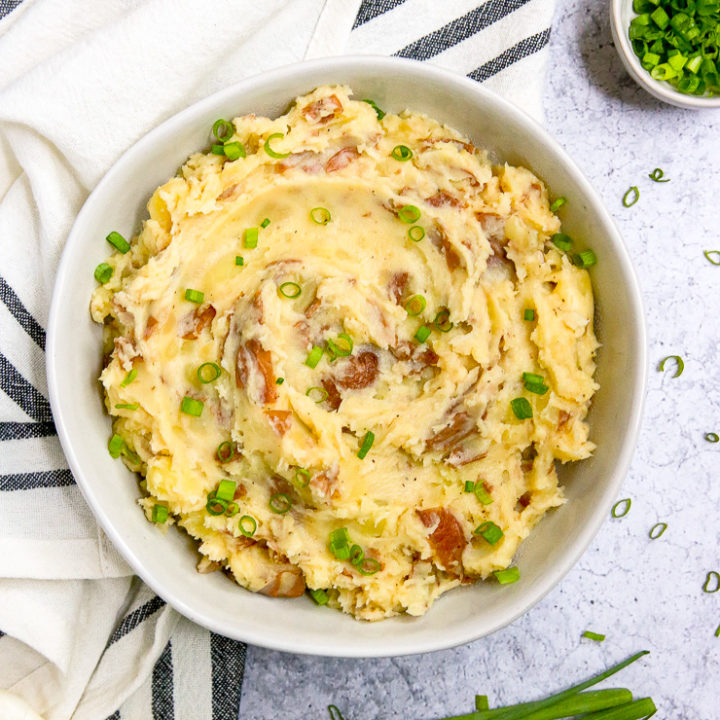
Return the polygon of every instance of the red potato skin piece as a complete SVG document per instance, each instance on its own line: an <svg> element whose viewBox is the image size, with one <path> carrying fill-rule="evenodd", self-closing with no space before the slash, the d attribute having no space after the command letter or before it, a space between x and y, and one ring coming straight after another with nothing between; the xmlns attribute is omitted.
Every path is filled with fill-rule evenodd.
<svg viewBox="0 0 720 720"><path fill-rule="evenodd" d="M321 380L322 386L328 394L328 396L325 401L333 411L337 411L339 408L342 401L342 396L338 390L337 386L332 378L325 378Z"/></svg>
<svg viewBox="0 0 720 720"><path fill-rule="evenodd" d="M476 430L477 424L466 412L462 411L457 413L452 419L449 425L439 431L426 441L426 450L432 451L437 450L446 451L458 444Z"/></svg>
<svg viewBox="0 0 720 720"><path fill-rule="evenodd" d="M153 333L155 329L158 324L158 320L154 316L150 316L147 321L143 336L143 339L147 340Z"/></svg>
<svg viewBox="0 0 720 720"><path fill-rule="evenodd" d="M359 154L356 147L345 147L333 155L327 162L325 168L327 173L335 172L344 168L359 157Z"/></svg>
<svg viewBox="0 0 720 720"><path fill-rule="evenodd" d="M342 112L343 108L342 104L335 94L329 96L321 98L309 104L302 109L302 113L306 118L315 122L326 123Z"/></svg>
<svg viewBox="0 0 720 720"><path fill-rule="evenodd" d="M463 201L456 197L451 195L443 190L439 190L432 196L426 198L426 202L432 206L437 208L438 207L450 206L456 208L465 207L466 205Z"/></svg>
<svg viewBox="0 0 720 720"><path fill-rule="evenodd" d="M445 507L438 507L416 511L425 527L431 527L436 526L428 538L430 544L441 567L449 572L458 571L462 575L462 555L467 543L462 527L453 513Z"/></svg>
<svg viewBox="0 0 720 720"><path fill-rule="evenodd" d="M306 586L303 575L299 568L293 568L279 571L275 576L259 593L274 598L280 597L287 598L294 598L299 597L305 592Z"/></svg>
<svg viewBox="0 0 720 720"><path fill-rule="evenodd" d="M370 351L366 350L356 355L352 355L347 358L345 366L341 375L335 378L335 382L343 389L362 389L372 384L375 380L377 376L379 363L377 355Z"/></svg>
<svg viewBox="0 0 720 720"><path fill-rule="evenodd" d="M253 338L239 348L236 359L236 383L238 388L243 388L247 386L250 364L255 363L264 380L261 392L261 400L263 404L270 404L276 401L278 396L276 388L271 353L263 348L259 341Z"/></svg>
<svg viewBox="0 0 720 720"><path fill-rule="evenodd" d="M444 257L450 273L461 266L462 262L460 257L452 246L443 228L436 223L428 232L428 237L433 245Z"/></svg>
<svg viewBox="0 0 720 720"><path fill-rule="evenodd" d="M292 412L288 410L264 410L265 414L268 418L269 422L273 429L278 435L283 436L290 429L292 422Z"/></svg>
<svg viewBox="0 0 720 720"><path fill-rule="evenodd" d="M399 272L393 274L388 284L388 290L390 295L398 305L400 304L403 298L406 293L409 279L409 274L406 272Z"/></svg>
<svg viewBox="0 0 720 720"><path fill-rule="evenodd" d="M193 311L193 316L190 323L187 332L183 335L183 339L188 340L197 339L202 330L209 326L216 314L215 308L211 305L208 305L204 308L198 308Z"/></svg>

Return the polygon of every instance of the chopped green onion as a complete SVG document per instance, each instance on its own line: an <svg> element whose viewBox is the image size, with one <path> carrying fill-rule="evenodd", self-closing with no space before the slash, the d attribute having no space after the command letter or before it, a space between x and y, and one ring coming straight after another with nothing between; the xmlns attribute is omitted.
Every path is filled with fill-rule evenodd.
<svg viewBox="0 0 720 720"><path fill-rule="evenodd" d="M268 227L271 222L269 218L266 217L260 224L260 227L263 228L263 229Z"/></svg>
<svg viewBox="0 0 720 720"><path fill-rule="evenodd" d="M593 266L597 263L597 257L593 250L589 249L573 255L573 263L577 266L583 269Z"/></svg>
<svg viewBox="0 0 720 720"><path fill-rule="evenodd" d="M230 122L223 119L217 119L212 127L212 133L219 143L224 143L231 138L235 131L234 125Z"/></svg>
<svg viewBox="0 0 720 720"><path fill-rule="evenodd" d="M704 592L709 593L714 593L720 590L720 574L715 571L711 571L707 573L706 580L702 588Z"/></svg>
<svg viewBox="0 0 720 720"><path fill-rule="evenodd" d="M662 183L668 182L671 180L668 178L664 178L664 171L660 168L656 168L650 173L649 173L648 177L655 182Z"/></svg>
<svg viewBox="0 0 720 720"><path fill-rule="evenodd" d="M374 442L375 436L372 431L367 431L361 443L361 446L356 456L361 459L364 459L371 448Z"/></svg>
<svg viewBox="0 0 720 720"><path fill-rule="evenodd" d="M329 545L330 552L336 559L341 560L348 560L350 556L350 547L348 543L336 542L331 541Z"/></svg>
<svg viewBox="0 0 720 720"><path fill-rule="evenodd" d="M219 482L215 495L218 499L228 501L228 502L234 499L235 492L237 488L237 482L230 480L226 480L224 479Z"/></svg>
<svg viewBox="0 0 720 720"><path fill-rule="evenodd" d="M225 514L228 506L228 501L216 497L209 494L206 505L206 510L210 515L217 516Z"/></svg>
<svg viewBox="0 0 720 720"><path fill-rule="evenodd" d="M554 213L567 202L567 198L563 196L559 196L550 206L550 212Z"/></svg>
<svg viewBox="0 0 720 720"><path fill-rule="evenodd" d="M109 453L113 458L117 459L122 453L125 447L125 443L123 438L117 434L113 434L108 443L108 449Z"/></svg>
<svg viewBox="0 0 720 720"><path fill-rule="evenodd" d="M284 378L280 377L275 380L275 384L278 385L282 385L284 382Z"/></svg>
<svg viewBox="0 0 720 720"><path fill-rule="evenodd" d="M215 155L221 156L225 157L225 153L223 144L213 144L211 147L211 153Z"/></svg>
<svg viewBox="0 0 720 720"><path fill-rule="evenodd" d="M476 481L474 488L474 493L477 499L480 503L484 505L488 505L493 503L493 499L482 481Z"/></svg>
<svg viewBox="0 0 720 720"><path fill-rule="evenodd" d="M117 409L124 409L132 411L137 410L139 406L138 403L119 403L115 405L116 410Z"/></svg>
<svg viewBox="0 0 720 720"><path fill-rule="evenodd" d="M352 565L358 566L363 562L364 558L364 551L359 545L355 544L350 548L350 552L349 559Z"/></svg>
<svg viewBox="0 0 720 720"><path fill-rule="evenodd" d="M414 337L419 343L425 342L429 337L431 333L430 328L425 325L421 325L417 330Z"/></svg>
<svg viewBox="0 0 720 720"><path fill-rule="evenodd" d="M132 368L126 375L122 382L121 380L120 387L124 387L128 385L134 381L137 376L138 372L136 368Z"/></svg>
<svg viewBox="0 0 720 720"><path fill-rule="evenodd" d="M513 412L515 414L516 418L520 420L529 419L533 417L532 407L527 399L523 397L519 397L512 400L510 404Z"/></svg>
<svg viewBox="0 0 720 720"><path fill-rule="evenodd" d="M417 294L409 298L404 305L404 308L409 316L417 316L425 310L426 304L426 300L423 295Z"/></svg>
<svg viewBox="0 0 720 720"><path fill-rule="evenodd" d="M582 633L582 637L595 641L600 642L604 641L606 637L604 634L599 634L588 630Z"/></svg>
<svg viewBox="0 0 720 720"><path fill-rule="evenodd" d="M159 504L154 504L152 511L152 522L158 524L162 524L166 522L168 518L168 509L166 506Z"/></svg>
<svg viewBox="0 0 720 720"><path fill-rule="evenodd" d="M519 569L514 566L501 570L494 571L493 574L501 585L516 583L520 577Z"/></svg>
<svg viewBox="0 0 720 720"><path fill-rule="evenodd" d="M340 710L334 705L329 705L328 710L331 720L344 720L343 716Z"/></svg>
<svg viewBox="0 0 720 720"><path fill-rule="evenodd" d="M408 229L408 237L414 242L418 242L422 240L425 236L425 232L424 228L418 225L414 225Z"/></svg>
<svg viewBox="0 0 720 720"><path fill-rule="evenodd" d="M184 296L186 300L198 304L202 304L204 300L204 292L188 288L185 292Z"/></svg>
<svg viewBox="0 0 720 720"><path fill-rule="evenodd" d="M317 404L322 402L328 398L328 392L325 388L317 386L312 386L306 391L306 395Z"/></svg>
<svg viewBox="0 0 720 720"><path fill-rule="evenodd" d="M273 150L270 145L270 142L275 139L283 139L284 135L281 133L274 133L269 135L264 144L264 149L267 154L271 157L275 159L281 159L289 156L291 154L289 152L283 153L279 153Z"/></svg>
<svg viewBox="0 0 720 720"><path fill-rule="evenodd" d="M640 194L637 186L631 186L626 192L623 197L622 202L623 206L628 208L634 205L639 199Z"/></svg>
<svg viewBox="0 0 720 720"><path fill-rule="evenodd" d="M570 236L564 233L556 233L551 236L551 242L559 249L566 252L570 251L572 244L572 240Z"/></svg>
<svg viewBox="0 0 720 720"><path fill-rule="evenodd" d="M329 338L326 342L328 355L330 355L331 361L338 357L346 357L351 354L354 346L352 338L346 333L340 333L335 340Z"/></svg>
<svg viewBox="0 0 720 720"><path fill-rule="evenodd" d="M235 265L238 266L243 266L244 264L244 258L241 256L236 256L235 259Z"/></svg>
<svg viewBox="0 0 720 720"><path fill-rule="evenodd" d="M716 443L720 442L720 437L717 433L711 432L707 433L706 433L704 437L706 441L710 442L711 443Z"/></svg>
<svg viewBox="0 0 720 720"><path fill-rule="evenodd" d="M295 472L294 479L294 483L297 487L304 488L308 486L310 482L311 478L310 472L306 469L301 467L296 467Z"/></svg>
<svg viewBox="0 0 720 720"><path fill-rule="evenodd" d="M122 235L115 231L112 231L107 235L106 240L122 254L126 254L131 248L130 244Z"/></svg>
<svg viewBox="0 0 720 720"><path fill-rule="evenodd" d="M322 589L312 589L308 591L310 595L317 605L323 606L327 604L329 600L329 596L326 590Z"/></svg>
<svg viewBox="0 0 720 720"><path fill-rule="evenodd" d="M475 704L476 710L481 711L489 709L489 704L487 695L475 695Z"/></svg>
<svg viewBox="0 0 720 720"><path fill-rule="evenodd" d="M236 502L232 501L228 503L227 508L224 514L229 517L233 517L238 514L239 510L239 506Z"/></svg>
<svg viewBox="0 0 720 720"><path fill-rule="evenodd" d="M709 262L716 266L720 266L720 251L716 250L705 250L704 255Z"/></svg>
<svg viewBox="0 0 720 720"><path fill-rule="evenodd" d="M653 540L660 538L668 527L667 523L659 522L650 529L649 534L649 538Z"/></svg>
<svg viewBox="0 0 720 720"><path fill-rule="evenodd" d="M233 459L236 453L235 444L230 441L225 441L220 443L216 450L215 456L218 461L223 464Z"/></svg>
<svg viewBox="0 0 720 720"><path fill-rule="evenodd" d="M664 358L660 363L657 370L664 373L666 361L670 360L674 360L676 364L676 371L672 377L675 378L679 377L682 373L684 369L684 361L680 356L676 355L671 355Z"/></svg>
<svg viewBox="0 0 720 720"><path fill-rule="evenodd" d="M412 150L408 147L404 145L396 145L391 152L391 156L398 161L404 162L412 158L413 154Z"/></svg>
<svg viewBox="0 0 720 720"><path fill-rule="evenodd" d="M362 101L369 104L375 111L377 115L378 120L382 120L386 113L378 107L374 101L370 99L365 99Z"/></svg>
<svg viewBox="0 0 720 720"><path fill-rule="evenodd" d="M627 515L630 510L633 501L629 498L624 499L620 500L613 505L611 512L612 518L621 518Z"/></svg>
<svg viewBox="0 0 720 720"><path fill-rule="evenodd" d="M525 321L527 321L531 322L535 320L535 310L533 309L528 309L530 308L524 310L524 312L523 317Z"/></svg>
<svg viewBox="0 0 720 720"><path fill-rule="evenodd" d="M246 229L245 228L243 242L245 248L250 249L257 248L258 240L258 227L250 227Z"/></svg>
<svg viewBox="0 0 720 720"><path fill-rule="evenodd" d="M269 504L271 510L277 514L285 514L290 510L292 503L288 495L284 493L275 493L270 497Z"/></svg>
<svg viewBox="0 0 720 720"><path fill-rule="evenodd" d="M537 374L528 372L523 372L522 379L523 383L543 383L544 379L542 375Z"/></svg>
<svg viewBox="0 0 720 720"><path fill-rule="evenodd" d="M231 161L246 157L246 151L244 145L240 142L235 142L225 143L223 147L224 155Z"/></svg>
<svg viewBox="0 0 720 720"><path fill-rule="evenodd" d="M361 563L357 567L357 568L361 575L367 576L375 574L379 571L382 567L381 563L376 559L371 557L364 557Z"/></svg>
<svg viewBox="0 0 720 720"><path fill-rule="evenodd" d="M257 529L257 521L251 516L247 515L243 515L240 519L238 525L240 531L244 536L248 537L252 537L255 533Z"/></svg>
<svg viewBox="0 0 720 720"><path fill-rule="evenodd" d="M310 212L310 216L313 222L320 225L326 225L330 222L331 218L331 214L327 208L321 207L314 207Z"/></svg>
<svg viewBox="0 0 720 720"><path fill-rule="evenodd" d="M455 323L449 321L450 313L449 308L441 308L437 313L433 321L434 326L439 332L446 333L450 331Z"/></svg>
<svg viewBox="0 0 720 720"><path fill-rule="evenodd" d="M299 297L302 292L302 288L298 283L292 282L283 282L278 288L278 294L283 297L287 298L292 299Z"/></svg>
<svg viewBox="0 0 720 720"><path fill-rule="evenodd" d="M719 625L716 630L714 634L715 637L720 637L720 625Z"/></svg>
<svg viewBox="0 0 720 720"><path fill-rule="evenodd" d="M98 265L95 269L94 274L95 279L101 284L104 284L109 281L113 274L115 270L108 264L104 262Z"/></svg>
<svg viewBox="0 0 720 720"><path fill-rule="evenodd" d="M486 521L477 527L473 532L477 535L481 535L489 544L494 545L503 538L504 534L501 528L491 521Z"/></svg>
<svg viewBox="0 0 720 720"><path fill-rule="evenodd" d="M185 396L182 401L180 409L182 413L184 413L194 417L199 417L202 413L204 406L204 402L195 399L188 396Z"/></svg>
<svg viewBox="0 0 720 720"><path fill-rule="evenodd" d="M546 394L549 389L544 383L544 378L540 375L525 372L522 376L525 389L535 394L542 395Z"/></svg>
<svg viewBox="0 0 720 720"><path fill-rule="evenodd" d="M334 530L330 532L329 537L329 542L332 544L348 544L350 539L348 530L345 526Z"/></svg>
<svg viewBox="0 0 720 720"><path fill-rule="evenodd" d="M657 26L662 30L666 29L666 28L670 22L670 18L665 10L661 7L657 7L650 15L650 17Z"/></svg>
<svg viewBox="0 0 720 720"><path fill-rule="evenodd" d="M221 374L221 370L219 366L212 362L206 362L199 366L197 370L197 376L200 382L204 384L210 383L218 379Z"/></svg>
<svg viewBox="0 0 720 720"><path fill-rule="evenodd" d="M404 205L397 211L397 216L403 223L410 224L415 223L421 216L420 209L413 205Z"/></svg>
<svg viewBox="0 0 720 720"><path fill-rule="evenodd" d="M322 347L317 346L313 346L305 361L306 365L311 368L315 368L319 362L324 352Z"/></svg>
<svg viewBox="0 0 720 720"><path fill-rule="evenodd" d="M467 480L469 481L465 481L464 486L464 492L467 493L473 493L475 489L475 483L472 481Z"/></svg>

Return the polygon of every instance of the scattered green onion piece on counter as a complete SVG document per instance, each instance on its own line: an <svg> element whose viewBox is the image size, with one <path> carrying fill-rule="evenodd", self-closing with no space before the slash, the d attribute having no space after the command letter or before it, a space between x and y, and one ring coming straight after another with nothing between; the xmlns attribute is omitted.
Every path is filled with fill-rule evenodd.
<svg viewBox="0 0 720 720"><path fill-rule="evenodd" d="M627 515L631 508L632 502L631 498L626 498L620 500L613 505L611 512L612 518L621 518Z"/></svg>
<svg viewBox="0 0 720 720"><path fill-rule="evenodd" d="M230 441L224 441L217 446L215 456L218 461L223 464L233 459L236 453L235 444Z"/></svg>
<svg viewBox="0 0 720 720"><path fill-rule="evenodd" d="M675 355L671 355L664 358L659 364L658 369L660 372L664 372L665 369L665 365L668 360L674 360L676 364L676 370L672 377L675 378L679 377L682 373L684 369L684 362L681 356Z"/></svg>
<svg viewBox="0 0 720 720"><path fill-rule="evenodd" d="M315 368L319 362L324 352L322 347L317 346L313 346L307 357L304 364L311 368Z"/></svg>
<svg viewBox="0 0 720 720"><path fill-rule="evenodd" d="M525 321L531 322L535 320L535 310L529 308L524 310L523 317Z"/></svg>
<svg viewBox="0 0 720 720"><path fill-rule="evenodd" d="M655 540L661 537L664 533L668 526L667 523L659 522L652 527L649 532L649 537L651 540Z"/></svg>
<svg viewBox="0 0 720 720"><path fill-rule="evenodd" d="M704 255L709 262L716 266L720 266L720 251L716 250L704 250Z"/></svg>
<svg viewBox="0 0 720 720"><path fill-rule="evenodd" d="M275 380L275 384L278 385L282 385L284 382L284 378L280 377Z"/></svg>
<svg viewBox="0 0 720 720"><path fill-rule="evenodd" d="M327 604L329 600L329 596L326 590L322 589L313 589L309 590L309 594L316 604L322 606Z"/></svg>
<svg viewBox="0 0 720 720"><path fill-rule="evenodd" d="M475 483L472 481L467 480L469 481L465 481L464 486L464 492L467 493L473 493L475 489Z"/></svg>
<svg viewBox="0 0 720 720"><path fill-rule="evenodd" d="M188 396L185 396L182 401L180 409L182 413L195 417L200 417L203 411L204 406L204 402L195 399Z"/></svg>
<svg viewBox="0 0 720 720"><path fill-rule="evenodd" d="M215 155L221 156L225 157L225 153L223 144L213 144L211 147L211 153Z"/></svg>
<svg viewBox="0 0 720 720"><path fill-rule="evenodd" d="M520 577L519 569L514 566L501 570L494 571L493 574L501 585L507 584L511 584L518 581Z"/></svg>
<svg viewBox="0 0 720 720"><path fill-rule="evenodd" d="M706 433L704 437L706 441L712 443L716 443L720 442L720 437L717 433L711 432L707 433Z"/></svg>
<svg viewBox="0 0 720 720"><path fill-rule="evenodd" d="M477 711L489 710L489 703L487 695L475 695L475 707Z"/></svg>
<svg viewBox="0 0 720 720"><path fill-rule="evenodd" d="M587 630L582 633L582 637L591 640L598 642L604 641L606 637L604 634L599 634L592 631Z"/></svg>
<svg viewBox="0 0 720 720"><path fill-rule="evenodd" d="M196 304L202 304L204 300L204 292L188 288L186 290L184 295L185 299Z"/></svg>
<svg viewBox="0 0 720 720"><path fill-rule="evenodd" d="M503 538L504 534L501 528L491 521L486 521L480 525L473 531L475 535L481 535L489 544L494 545Z"/></svg>
<svg viewBox="0 0 720 720"><path fill-rule="evenodd" d="M96 267L94 272L94 276L97 282L101 284L104 284L109 281L112 276L114 272L113 268L107 263L103 262Z"/></svg>
<svg viewBox="0 0 720 720"><path fill-rule="evenodd" d="M715 637L720 637L720 626L719 624L714 634Z"/></svg>
<svg viewBox="0 0 720 720"><path fill-rule="evenodd" d="M269 504L271 510L277 514L285 514L290 510L292 503L288 495L284 493L275 493L270 497Z"/></svg>
<svg viewBox="0 0 720 720"><path fill-rule="evenodd" d="M429 337L431 333L430 328L425 325L421 325L417 330L414 337L419 343L425 342Z"/></svg>
<svg viewBox="0 0 720 720"><path fill-rule="evenodd" d="M404 305L404 308L409 316L417 316L425 310L426 306L426 300L423 295L417 294L409 298Z"/></svg>
<svg viewBox="0 0 720 720"><path fill-rule="evenodd" d="M559 250L567 252L571 250L572 244L572 238L568 235L564 233L556 233L551 236L551 241Z"/></svg>
<svg viewBox="0 0 720 720"><path fill-rule="evenodd" d="M433 321L434 326L439 332L446 333L450 331L454 325L449 319L450 317L450 312L448 308L441 308L437 313Z"/></svg>
<svg viewBox="0 0 720 720"><path fill-rule="evenodd" d="M130 244L120 233L113 231L108 234L106 238L107 242L117 249L120 253L125 254L132 248Z"/></svg>
<svg viewBox="0 0 720 720"><path fill-rule="evenodd" d="M224 479L219 482L215 495L218 499L228 501L228 502L234 499L234 495L237 488L237 482Z"/></svg>
<svg viewBox="0 0 720 720"><path fill-rule="evenodd" d="M331 218L331 214L329 210L323 207L314 207L310 212L310 216L313 222L320 225L326 225L330 222Z"/></svg>
<svg viewBox="0 0 720 720"><path fill-rule="evenodd" d="M343 716L339 709L334 705L329 705L328 710L331 720L344 720Z"/></svg>
<svg viewBox="0 0 720 720"><path fill-rule="evenodd" d="M132 368L126 375L124 379L121 382L119 386L124 387L128 385L134 381L137 376L138 372L136 368Z"/></svg>
<svg viewBox="0 0 720 720"><path fill-rule="evenodd" d="M527 399L523 397L519 397L512 400L510 404L513 412L517 419L522 420L529 419L533 417L532 407Z"/></svg>
<svg viewBox="0 0 720 720"><path fill-rule="evenodd" d="M415 205L402 205L397 212L398 219L407 224L415 223L421 216L421 211Z"/></svg>
<svg viewBox="0 0 720 720"><path fill-rule="evenodd" d="M244 146L241 142L236 141L223 144L223 151L225 156L232 161L246 157L246 151Z"/></svg>
<svg viewBox="0 0 720 720"><path fill-rule="evenodd" d="M334 339L328 339L326 342L328 353L333 361L337 357L348 357L352 352L354 345L352 338L346 333L341 333Z"/></svg>
<svg viewBox="0 0 720 720"><path fill-rule="evenodd" d="M670 182L670 178L664 178L664 171L660 168L656 168L650 173L649 173L648 177L655 182L661 183Z"/></svg>
<svg viewBox="0 0 720 720"><path fill-rule="evenodd" d="M116 410L117 409L124 409L132 411L137 410L139 406L138 403L119 403L115 405Z"/></svg>
<svg viewBox="0 0 720 720"><path fill-rule="evenodd" d="M363 101L371 106L375 111L377 115L378 120L382 120L386 113L378 107L376 103L371 99L364 99Z"/></svg>
<svg viewBox="0 0 720 720"><path fill-rule="evenodd" d="M593 250L589 249L573 255L573 263L580 268L585 269L597 264L597 257Z"/></svg>
<svg viewBox="0 0 720 720"><path fill-rule="evenodd" d="M395 146L391 152L391 156L396 160L402 162L407 161L413 157L413 153L411 149L404 145L400 144L400 145Z"/></svg>
<svg viewBox="0 0 720 720"><path fill-rule="evenodd" d="M294 483L297 487L304 488L308 486L310 482L311 478L310 472L306 469L301 467L296 467L294 477Z"/></svg>
<svg viewBox="0 0 720 720"><path fill-rule="evenodd" d="M622 204L627 208L633 206L639 199L640 194L637 186L631 186L626 192L622 200Z"/></svg>
<svg viewBox="0 0 720 720"><path fill-rule="evenodd" d="M374 442L375 436L372 431L367 431L361 443L361 446L356 456L361 459L364 459L371 448Z"/></svg>
<svg viewBox="0 0 720 720"><path fill-rule="evenodd" d="M260 224L260 227L264 229L268 227L271 222L269 218L266 217Z"/></svg>
<svg viewBox="0 0 720 720"><path fill-rule="evenodd" d="M408 237L414 242L418 242L422 240L425 236L425 232L424 228L418 225L414 225L408 229Z"/></svg>
<svg viewBox="0 0 720 720"><path fill-rule="evenodd" d="M215 363L211 362L207 362L200 365L197 370L197 376L200 382L204 384L210 383L218 379L221 374L221 368Z"/></svg>
<svg viewBox="0 0 720 720"><path fill-rule="evenodd" d="M294 299L300 296L302 292L302 288L298 283L292 282L283 282L278 288L278 294L283 297L290 299Z"/></svg>
<svg viewBox="0 0 720 720"><path fill-rule="evenodd" d="M316 386L312 386L306 391L306 395L317 404L322 402L327 399L328 393L326 389L322 387Z"/></svg>
<svg viewBox="0 0 720 720"><path fill-rule="evenodd" d="M228 502L213 496L208 496L206 506L206 510L210 515L217 516L223 515L226 511L228 506Z"/></svg>
<svg viewBox="0 0 720 720"><path fill-rule="evenodd" d="M244 536L248 537L252 537L255 533L257 529L257 521L251 516L247 515L243 515L239 520L238 526L240 531Z"/></svg>
<svg viewBox="0 0 720 720"><path fill-rule="evenodd" d="M482 481L477 481L474 486L474 490L473 491L477 499L480 503L484 505L488 505L493 503L493 499Z"/></svg>
<svg viewBox="0 0 720 720"><path fill-rule="evenodd" d="M167 521L168 517L168 509L166 506L159 504L154 504L152 511L152 522L158 524L163 524Z"/></svg>
<svg viewBox="0 0 720 720"><path fill-rule="evenodd" d="M720 574L715 571L709 571L706 576L706 580L702 588L705 593L714 593L720 590Z"/></svg>
<svg viewBox="0 0 720 720"><path fill-rule="evenodd" d="M238 266L243 266L244 264L244 258L241 256L236 256L235 259L235 265Z"/></svg>
<svg viewBox="0 0 720 720"><path fill-rule="evenodd" d="M244 230L243 243L245 248L249 249L253 249L257 248L258 242L258 227L250 227Z"/></svg>
<svg viewBox="0 0 720 720"><path fill-rule="evenodd" d="M567 202L567 198L563 196L560 196L553 201L549 208L552 213L554 213Z"/></svg>
<svg viewBox="0 0 720 720"><path fill-rule="evenodd" d="M359 545L355 544L350 549L350 554L348 558L352 565L358 566L364 559L364 551Z"/></svg>
<svg viewBox="0 0 720 720"><path fill-rule="evenodd" d="M267 154L271 157L275 159L282 159L289 156L291 154L289 152L283 153L279 153L273 150L270 144L271 141L277 139L283 139L284 135L281 133L274 133L269 135L264 144L264 149Z"/></svg>
<svg viewBox="0 0 720 720"><path fill-rule="evenodd" d="M234 125L230 122L223 119L217 119L212 127L212 133L219 143L224 143L231 138L235 131Z"/></svg>
<svg viewBox="0 0 720 720"><path fill-rule="evenodd" d="M124 440L121 436L117 434L113 434L108 443L108 449L109 453L113 458L117 459L122 454L125 444Z"/></svg>
<svg viewBox="0 0 720 720"><path fill-rule="evenodd" d="M232 501L228 503L225 513L226 517L233 517L238 514L239 510L239 506L237 502Z"/></svg>
<svg viewBox="0 0 720 720"><path fill-rule="evenodd" d="M376 574L382 568L381 564L377 559L370 557L364 557L361 563L357 567L357 568L361 575L367 576Z"/></svg>

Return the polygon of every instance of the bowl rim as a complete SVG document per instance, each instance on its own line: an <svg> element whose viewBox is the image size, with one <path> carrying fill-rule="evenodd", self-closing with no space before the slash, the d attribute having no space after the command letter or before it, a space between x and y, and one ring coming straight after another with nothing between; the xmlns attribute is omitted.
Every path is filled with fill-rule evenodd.
<svg viewBox="0 0 720 720"><path fill-rule="evenodd" d="M159 596L184 616L213 632L269 649L300 654L358 658L399 656L436 651L457 646L491 634L508 625L527 612L552 590L576 564L597 534L628 471L641 425L647 377L647 338L643 302L638 279L621 236L602 200L564 149L539 123L507 100L460 74L416 60L370 55L349 55L307 61L281 67L250 77L196 102L164 121L123 152L91 192L77 216L66 242L56 275L48 322L46 366L50 402L60 442L70 468L96 520L130 568ZM66 427L64 414L72 412L61 403L59 392L59 367L56 362L57 328L65 286L70 283L74 271L70 258L70 248L82 239L84 217L93 201L126 165L130 164L159 138L183 125L188 117L199 115L252 89L283 79L287 81L314 71L348 72L359 67L367 72L390 73L402 70L457 87L459 91L479 94L534 133L553 154L562 158L579 194L592 204L607 230L608 240L627 280L637 353L630 361L632 374L636 377L625 435L612 468L603 499L579 533L571 550L528 590L527 596L515 611L483 627L460 628L434 634L433 641L404 640L394 643L390 637L369 652L365 647L344 646L327 637L316 641L311 646L296 640L288 632L269 639L247 622L241 633L230 631L211 616L189 605L184 598L171 592L146 571L143 559L130 548L108 514L103 511L76 455L75 444Z"/></svg>
<svg viewBox="0 0 720 720"><path fill-rule="evenodd" d="M656 98L674 106L689 109L699 109L720 108L720 95L709 97L690 95L679 92L663 81L656 80L644 69L632 48L623 19L623 8L632 5L632 0L611 0L610 7L611 28L615 47L626 69L635 82Z"/></svg>

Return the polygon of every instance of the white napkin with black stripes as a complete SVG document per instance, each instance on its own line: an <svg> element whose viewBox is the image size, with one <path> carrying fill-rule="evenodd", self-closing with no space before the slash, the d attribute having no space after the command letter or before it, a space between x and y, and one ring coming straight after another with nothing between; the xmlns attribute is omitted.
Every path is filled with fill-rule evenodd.
<svg viewBox="0 0 720 720"><path fill-rule="evenodd" d="M49 408L44 367L45 326L55 271L67 234L87 195L120 154L157 124L200 98L263 70L313 57L354 53L398 55L432 62L475 78L540 118L546 53L554 0L268 0L23 0L0 0L0 31L0 461L0 719L32 718L31 710L50 720L233 719L239 711L246 646L208 632L178 615L133 575L96 525L62 456Z"/></svg>

